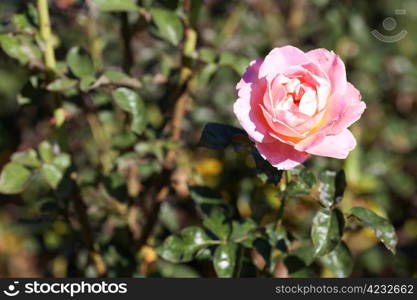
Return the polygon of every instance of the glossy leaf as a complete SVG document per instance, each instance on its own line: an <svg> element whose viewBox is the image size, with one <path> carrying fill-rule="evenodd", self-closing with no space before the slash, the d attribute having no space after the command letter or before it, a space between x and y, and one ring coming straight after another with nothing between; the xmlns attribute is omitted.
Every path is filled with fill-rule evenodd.
<svg viewBox="0 0 417 300"><path fill-rule="evenodd" d="M137 11L138 7L135 0L93 0L93 2L96 6L98 10L103 11L109 12L114 11Z"/></svg>
<svg viewBox="0 0 417 300"><path fill-rule="evenodd" d="M0 193L7 194L16 194L22 192L28 184L31 174L29 170L23 166L14 162L12 162L5 165L1 172L0 177Z"/></svg>
<svg viewBox="0 0 417 300"><path fill-rule="evenodd" d="M41 166L41 163L35 150L31 149L29 149L29 150L17 152L12 155L11 158L12 161L22 165L28 167L36 168Z"/></svg>
<svg viewBox="0 0 417 300"><path fill-rule="evenodd" d="M311 237L313 242L316 256L321 256L326 254L333 250L337 245L340 241L343 233L344 222L344 218L342 213L338 210L333 210L323 209L318 211L316 215L313 220L311 233Z"/></svg>
<svg viewBox="0 0 417 300"><path fill-rule="evenodd" d="M138 134L142 134L145 129L147 124L147 120L145 108L144 104L142 100L137 93L130 89L122 87L124 88L119 88L114 91L112 95L117 105L124 111L130 113L132 117L132 121L131 126L132 131Z"/></svg>
<svg viewBox="0 0 417 300"><path fill-rule="evenodd" d="M169 236L157 250L160 256L164 259L174 263L191 261L198 253L201 250L212 244L212 241L203 229L195 226L191 226L182 230L179 234L175 235Z"/></svg>
<svg viewBox="0 0 417 300"><path fill-rule="evenodd" d="M320 203L326 207L330 208L337 204L343 199L343 195L346 185L345 174L343 170L337 172L328 170L321 173L320 175L319 194Z"/></svg>
<svg viewBox="0 0 417 300"><path fill-rule="evenodd" d="M87 53L82 49L78 47L72 47L68 53L66 59L68 65L72 73L76 76L81 79L93 76L95 72L93 63L91 59Z"/></svg>
<svg viewBox="0 0 417 300"><path fill-rule="evenodd" d="M213 261L214 266L217 276L223 278L230 278L236 276L237 269L238 265L239 254L240 248L238 244L230 242L226 244L222 244L217 247L214 254Z"/></svg>
<svg viewBox="0 0 417 300"><path fill-rule="evenodd" d="M181 20L175 12L165 9L152 9L151 12L152 17L159 31L160 36L165 39L174 45L178 45L183 38L183 26Z"/></svg>
<svg viewBox="0 0 417 300"><path fill-rule="evenodd" d="M353 267L353 260L350 252L348 248L344 242L341 242L333 251L324 256L320 257L320 262L327 268L333 272L335 276L339 278L343 278L347 277L351 274Z"/></svg>
<svg viewBox="0 0 417 300"><path fill-rule="evenodd" d="M369 227L384 244L391 252L395 254L396 246L398 239L396 234L395 229L392 224L390 224L388 220L379 216L373 212L363 207L353 207L350 211L350 213L362 221L366 227Z"/></svg>

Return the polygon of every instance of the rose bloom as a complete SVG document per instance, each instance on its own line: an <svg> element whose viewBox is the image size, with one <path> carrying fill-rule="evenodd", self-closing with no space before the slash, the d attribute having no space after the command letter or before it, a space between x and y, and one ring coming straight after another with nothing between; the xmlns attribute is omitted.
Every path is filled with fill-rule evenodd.
<svg viewBox="0 0 417 300"><path fill-rule="evenodd" d="M254 142L260 154L274 166L279 169L290 169L306 160L310 154L344 159L356 145L356 141L352 134L347 128L353 123L358 120L366 107L359 92L351 83L347 82L345 67L341 59L334 53L324 49L316 49L305 53L297 48L289 46L274 49L262 60L252 61L237 86L238 98L234 105L234 112L242 126Z"/></svg>

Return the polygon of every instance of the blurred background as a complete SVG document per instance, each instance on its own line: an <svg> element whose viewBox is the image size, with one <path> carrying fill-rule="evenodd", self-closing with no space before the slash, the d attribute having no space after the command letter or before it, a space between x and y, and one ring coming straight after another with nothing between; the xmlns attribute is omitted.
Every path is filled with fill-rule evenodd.
<svg viewBox="0 0 417 300"><path fill-rule="evenodd" d="M235 98L235 86L249 61L265 56L273 47L291 44L305 51L321 47L335 51L345 61L348 78L361 92L367 107L363 117L351 128L359 144L345 161L318 157L310 158L305 165L314 170L345 168L348 185L341 207L366 206L392 222L399 238L397 255L393 255L382 246L369 229L352 230L344 238L354 257L353 276L402 277L417 276L417 2L413 0L390 1L268 0L225 1L205 0L193 25L198 35L195 56L200 62L189 83L189 100L183 126L183 147L177 158L178 167L174 175L174 189L176 194L163 204L152 240L156 244L169 233L198 222L190 207L188 183L207 185L220 191L225 199L236 203L241 216L268 223L269 212L277 207L274 187L254 178L254 163L250 156L227 149L221 152L197 147L203 126L210 121L239 126L231 110ZM78 155L74 159L82 168L83 194L93 228L111 276L159 276L190 277L213 276L213 271L207 262L173 265L158 258L152 246L143 247L139 254L127 251L125 227L140 232L142 224L140 212L125 214L124 209L135 190L127 181L122 157L133 148L136 154L149 151L155 144L147 144L121 134L119 115L108 107L106 91L93 94L99 124L105 132L103 150L94 142L94 135L77 106L77 96L68 97L66 108L74 116L65 125L65 134ZM146 13L101 12L87 0L55 0L50 2L51 25L55 36L57 58L61 61L72 46L79 45L90 53L98 70L111 69L122 70L142 83L139 93L144 100L152 126L157 129L162 126L164 118L164 96L169 92L171 79L177 75L182 52L159 37L152 22L146 23ZM47 193L40 183L18 197L0 195L0 276L20 277L37 276L95 276L94 269L87 263L87 251L70 215L61 214L65 204L57 193ZM36 146L51 134L51 117L41 102L47 98L42 94L25 90L33 72L0 51L0 169L8 162L12 153ZM283 222L301 237L308 237L314 206L307 198L289 202ZM13 15L25 11L32 1L2 0L0 4L0 33L10 32ZM147 177L160 170L159 160L155 159L139 165L140 183L146 188ZM181 15L181 1L144 0L137 3L145 8L153 6L175 10ZM102 151L108 151L113 166L100 184L96 184ZM312 267L299 276L333 276L328 270ZM132 42L128 48L125 44L126 34ZM126 21L135 25L126 31ZM22 104L29 97L31 104Z"/></svg>

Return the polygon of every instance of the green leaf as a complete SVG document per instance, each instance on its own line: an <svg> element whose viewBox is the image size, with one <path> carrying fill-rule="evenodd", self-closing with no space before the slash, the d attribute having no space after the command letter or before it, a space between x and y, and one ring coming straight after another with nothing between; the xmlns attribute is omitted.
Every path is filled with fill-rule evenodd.
<svg viewBox="0 0 417 300"><path fill-rule="evenodd" d="M257 224L251 219L244 219L240 221L233 221L232 224L232 233L230 237L230 240L241 243L248 247L251 247L253 242L256 238L255 234L252 233L257 229Z"/></svg>
<svg viewBox="0 0 417 300"><path fill-rule="evenodd" d="M344 218L342 213L338 210L333 210L323 209L318 211L316 215L313 220L311 233L311 237L313 242L316 256L321 256L326 254L333 250L337 245L340 241L343 233L344 223Z"/></svg>
<svg viewBox="0 0 417 300"><path fill-rule="evenodd" d="M47 85L47 89L50 91L57 92L61 92L69 90L77 85L78 81L73 79L65 78L60 78L53 81Z"/></svg>
<svg viewBox="0 0 417 300"><path fill-rule="evenodd" d="M41 166L41 163L35 150L31 149L28 150L14 153L11 157L12 161L27 167L37 168Z"/></svg>
<svg viewBox="0 0 417 300"><path fill-rule="evenodd" d="M231 224L229 223L228 222L227 218L224 213L224 210L219 208L214 208L216 209L213 209L209 217L205 218L204 217L203 224L204 226L216 235L219 239L223 240L227 240L230 235L231 231Z"/></svg>
<svg viewBox="0 0 417 300"><path fill-rule="evenodd" d="M218 150L223 149L233 143L233 139L237 136L242 135L246 136L246 133L241 129L226 125L217 123L209 123L204 127L200 141L200 145L211 149Z"/></svg>
<svg viewBox="0 0 417 300"><path fill-rule="evenodd" d="M47 163L52 163L54 156L52 145L47 141L44 141L40 143L38 147L38 151L42 160Z"/></svg>
<svg viewBox="0 0 417 300"><path fill-rule="evenodd" d="M387 220L379 216L373 212L363 207L354 207L350 209L350 213L362 221L366 227L369 227L384 244L394 255L396 246L398 239L396 234L395 229L391 223Z"/></svg>
<svg viewBox="0 0 417 300"><path fill-rule="evenodd" d="M98 10L103 11L109 12L112 11L137 11L139 7L135 4L136 0L93 0L93 2L96 6Z"/></svg>
<svg viewBox="0 0 417 300"><path fill-rule="evenodd" d="M182 230L179 234L175 235L169 236L157 250L158 254L164 259L174 263L183 262L189 262L197 255L200 250L204 249L212 243L212 241L203 229L195 226L191 226Z"/></svg>
<svg viewBox="0 0 417 300"><path fill-rule="evenodd" d="M308 170L308 169L303 166L301 166L294 169L293 169L291 173L296 176L296 179L291 181L285 191L285 193L289 196L294 197L298 197L306 195L310 193L311 186L312 187L316 181L314 174Z"/></svg>
<svg viewBox="0 0 417 300"><path fill-rule="evenodd" d="M321 204L328 208L332 207L338 203L343 199L343 195L346 185L345 174L343 170L337 172L328 170L320 173L319 196Z"/></svg>
<svg viewBox="0 0 417 300"><path fill-rule="evenodd" d="M235 277L237 274L237 268L239 264L238 260L239 258L239 252L241 250L238 244L234 243L229 243L225 244L222 244L217 247L214 254L213 261L214 267L218 277L225 278Z"/></svg>
<svg viewBox="0 0 417 300"><path fill-rule="evenodd" d="M23 166L15 162L7 163L3 169L0 176L0 193L7 194L17 194L23 191L26 187L28 183L30 178L31 172Z"/></svg>
<svg viewBox="0 0 417 300"><path fill-rule="evenodd" d="M42 165L41 172L44 178L48 184L51 188L56 189L63 177L63 173L56 165L46 163Z"/></svg>
<svg viewBox="0 0 417 300"><path fill-rule="evenodd" d="M145 108L144 104L142 100L136 92L127 88L122 87L115 90L112 94L114 99L116 103L120 108L126 112L130 113L132 116L132 122L131 127L132 131L138 134L142 134L145 129L147 124L147 120Z"/></svg>
<svg viewBox="0 0 417 300"><path fill-rule="evenodd" d="M60 170L63 172L70 166L71 162L71 158L69 154L65 153L60 153L53 158L52 163L54 165Z"/></svg>
<svg viewBox="0 0 417 300"><path fill-rule="evenodd" d="M66 59L68 65L72 73L78 78L82 79L90 77L90 78L94 76L95 71L94 66L90 57L84 50L77 47L72 47L68 53Z"/></svg>
<svg viewBox="0 0 417 300"><path fill-rule="evenodd" d="M11 57L16 59L22 64L26 64L33 61L39 61L41 57L41 51L36 47L31 39L27 37L22 35L2 34L0 37L0 44L4 52Z"/></svg>
<svg viewBox="0 0 417 300"><path fill-rule="evenodd" d="M152 17L160 33L161 37L165 39L171 43L176 46L183 38L183 26L181 20L175 12L165 9L152 9L151 12Z"/></svg>
<svg viewBox="0 0 417 300"><path fill-rule="evenodd" d="M351 254L348 248L344 242L341 242L333 251L324 256L320 257L320 262L327 268L333 272L335 276L339 278L343 278L347 277L351 274L353 267L353 262Z"/></svg>

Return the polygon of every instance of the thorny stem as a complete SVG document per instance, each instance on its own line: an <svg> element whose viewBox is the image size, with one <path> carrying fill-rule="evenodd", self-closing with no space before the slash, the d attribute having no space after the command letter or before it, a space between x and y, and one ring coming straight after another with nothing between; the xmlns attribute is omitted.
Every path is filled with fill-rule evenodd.
<svg viewBox="0 0 417 300"><path fill-rule="evenodd" d="M40 34L42 39L44 43L44 62L47 70L55 70L56 63L53 45L53 40L51 31L51 27L49 14L48 7L48 0L37 0L37 8L39 16L40 28Z"/></svg>

